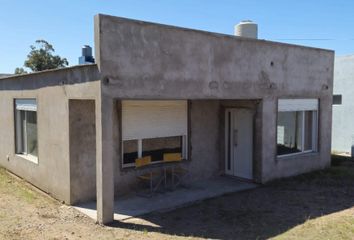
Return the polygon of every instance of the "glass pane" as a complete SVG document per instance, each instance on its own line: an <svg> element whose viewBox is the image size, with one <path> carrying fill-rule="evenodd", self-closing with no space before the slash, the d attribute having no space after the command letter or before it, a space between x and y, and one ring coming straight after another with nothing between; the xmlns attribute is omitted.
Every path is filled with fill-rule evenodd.
<svg viewBox="0 0 354 240"><path fill-rule="evenodd" d="M25 152L24 145L23 145L25 141L24 137L25 117L25 111L16 110L15 121L16 121L15 125L16 139L16 153L20 154Z"/></svg>
<svg viewBox="0 0 354 240"><path fill-rule="evenodd" d="M302 146L303 137L302 139L303 131L303 112L296 111L296 120L297 118L296 125L296 143L295 148L299 150L299 151L303 151Z"/></svg>
<svg viewBox="0 0 354 240"><path fill-rule="evenodd" d="M304 145L304 150L313 150L313 140L312 142L313 136L312 138L313 134L313 111L306 111L305 114L305 128Z"/></svg>
<svg viewBox="0 0 354 240"><path fill-rule="evenodd" d="M299 152L301 152L301 142L302 136L301 138L302 126L302 112L278 112L277 127L277 154L280 155L289 154Z"/></svg>
<svg viewBox="0 0 354 240"><path fill-rule="evenodd" d="M142 142L142 156L151 156L152 161L162 161L163 159L163 154L166 153L181 153L182 155L182 136L176 136L174 137L165 137L161 138L143 139Z"/></svg>
<svg viewBox="0 0 354 240"><path fill-rule="evenodd" d="M34 156L38 156L37 134L37 115L35 111L26 111L26 128L27 148L27 154L30 154Z"/></svg>
<svg viewBox="0 0 354 240"><path fill-rule="evenodd" d="M230 170L231 170L231 148L232 150L231 145L231 112L232 111L228 112L228 122L227 120L228 125L228 129L227 142L228 145L227 149L229 150L227 154L227 169Z"/></svg>
<svg viewBox="0 0 354 240"><path fill-rule="evenodd" d="M135 159L138 158L138 140L127 140L123 141L123 164L134 163L135 163Z"/></svg>

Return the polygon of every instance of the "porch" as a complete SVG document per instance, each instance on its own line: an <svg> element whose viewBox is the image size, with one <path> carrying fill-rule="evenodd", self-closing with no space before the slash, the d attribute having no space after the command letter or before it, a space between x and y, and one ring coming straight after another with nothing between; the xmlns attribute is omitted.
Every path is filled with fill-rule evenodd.
<svg viewBox="0 0 354 240"><path fill-rule="evenodd" d="M261 148L252 146L260 146L261 132L261 112L262 104L257 100L145 100L116 100L108 98L103 98L101 121L102 129L102 141L98 141L97 150L96 166L97 206L93 203L81 206L90 212L94 219L96 212L100 223L108 223L114 219L121 219L117 215L132 217L150 212L173 208L196 201L218 196L240 190L239 184L209 183L208 180L224 174L235 176L255 182L260 182L260 165ZM141 199L133 197L119 198L134 191L137 176L136 161L146 157L151 158L151 165L160 164L165 165L165 155L171 153L181 155L179 163L188 174L188 183L193 185L188 189L164 194L161 198L157 195L152 199ZM239 116L246 126L239 126L234 123ZM236 154L243 164L234 165ZM237 145L241 152L232 151ZM232 140L238 137L242 138L237 142ZM241 131L235 131L234 127L239 127ZM136 208L143 205L142 209Z"/></svg>
<svg viewBox="0 0 354 240"><path fill-rule="evenodd" d="M231 177L217 177L212 179L195 182L188 186L188 188L180 187L174 190L155 194L150 198L138 196L134 194L116 198L114 204L114 220L125 220L134 217L140 216L149 213L159 211L166 211L185 206L200 201L220 196L226 194L252 189L257 187L257 184L241 181ZM95 220L97 219L97 213L96 202L87 202L89 203L80 204L73 207Z"/></svg>

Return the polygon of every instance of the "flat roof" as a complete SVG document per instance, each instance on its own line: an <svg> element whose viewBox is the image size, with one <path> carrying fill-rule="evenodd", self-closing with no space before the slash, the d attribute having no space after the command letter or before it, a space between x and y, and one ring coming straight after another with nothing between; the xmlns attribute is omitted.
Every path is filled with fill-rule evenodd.
<svg viewBox="0 0 354 240"><path fill-rule="evenodd" d="M0 76L0 81L3 80L14 79L18 78L22 78L28 76L32 77L33 76L42 74L47 73L49 73L61 71L65 71L79 68L95 66L97 67L97 64L95 63L91 63L89 64L85 64L77 65L66 67L61 68L51 69L35 72L26 73L22 74L14 74L9 76L1 77L1 73Z"/></svg>

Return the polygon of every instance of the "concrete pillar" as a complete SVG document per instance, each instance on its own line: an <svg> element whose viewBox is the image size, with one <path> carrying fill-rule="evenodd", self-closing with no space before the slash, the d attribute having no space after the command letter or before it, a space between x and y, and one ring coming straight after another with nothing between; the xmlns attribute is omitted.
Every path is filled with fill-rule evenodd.
<svg viewBox="0 0 354 240"><path fill-rule="evenodd" d="M262 182L266 182L271 178L274 173L276 162L275 157L276 159L276 128L277 106L277 99L273 97L266 97L262 99L262 159L261 169L262 175Z"/></svg>
<svg viewBox="0 0 354 240"><path fill-rule="evenodd" d="M96 130L97 141L96 143L97 147L96 152L97 152L96 165L97 166L96 171L97 199L97 221L102 224L106 224L113 221L114 209L114 160L113 156L114 152L113 141L113 100L102 96L101 103L96 103L96 121L97 125Z"/></svg>

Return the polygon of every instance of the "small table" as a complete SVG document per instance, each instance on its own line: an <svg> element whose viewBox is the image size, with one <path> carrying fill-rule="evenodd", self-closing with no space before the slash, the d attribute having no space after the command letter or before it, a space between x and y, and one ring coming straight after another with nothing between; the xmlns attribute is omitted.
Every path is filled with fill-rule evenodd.
<svg viewBox="0 0 354 240"><path fill-rule="evenodd" d="M175 176L174 171L175 171L175 167L181 164L182 161L162 161L160 162L152 162L149 164L148 165L137 168L135 169L144 171L145 170L150 170L150 172L154 169L162 169L162 176L157 187L156 186L156 190L152 189L151 190L152 193L156 191L161 182L164 181L164 187L167 188L167 179L168 181L167 175L168 169L171 169L171 182L174 189L175 186L174 181Z"/></svg>

